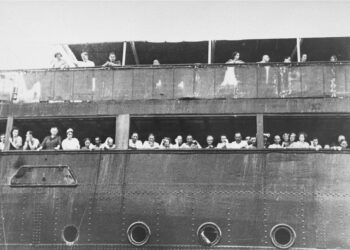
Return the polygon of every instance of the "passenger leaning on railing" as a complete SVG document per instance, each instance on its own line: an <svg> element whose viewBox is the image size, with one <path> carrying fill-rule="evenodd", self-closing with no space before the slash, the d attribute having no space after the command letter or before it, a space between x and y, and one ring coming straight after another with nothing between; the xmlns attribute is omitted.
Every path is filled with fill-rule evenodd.
<svg viewBox="0 0 350 250"><path fill-rule="evenodd" d="M1 134L0 137L0 151L3 151L5 147L5 137L6 139L5 134Z"/></svg>
<svg viewBox="0 0 350 250"><path fill-rule="evenodd" d="M18 150L22 149L23 141L21 136L19 136L19 129L17 128L13 128L11 134L10 139L9 137L10 143L10 150Z"/></svg>
<svg viewBox="0 0 350 250"><path fill-rule="evenodd" d="M114 67L121 66L121 62L120 61L116 59L116 54L114 52L110 52L109 55L109 60L105 62L102 66L103 67Z"/></svg>
<svg viewBox="0 0 350 250"><path fill-rule="evenodd" d="M307 137L306 133L302 132L300 132L298 138L300 139L296 142L294 142L288 147L291 148L304 149L308 149L310 147L309 143L305 141Z"/></svg>
<svg viewBox="0 0 350 250"><path fill-rule="evenodd" d="M232 57L225 63L228 64L238 64L245 63L241 60L240 59L240 53L236 51L234 53L233 51Z"/></svg>
<svg viewBox="0 0 350 250"><path fill-rule="evenodd" d="M207 145L206 149L213 149L215 148L213 144L214 140L214 137L212 135L208 135L206 139Z"/></svg>
<svg viewBox="0 0 350 250"><path fill-rule="evenodd" d="M199 145L198 141L194 140L192 135L187 135L186 139L186 143L184 143L181 145L181 149L198 149L202 148L200 144Z"/></svg>
<svg viewBox="0 0 350 250"><path fill-rule="evenodd" d="M93 150L95 147L91 142L90 138L86 138L83 140L84 146L80 149L85 150Z"/></svg>
<svg viewBox="0 0 350 250"><path fill-rule="evenodd" d="M183 143L183 137L180 135L178 135L175 139L175 144L173 144L173 148L177 149L181 148L181 147Z"/></svg>
<svg viewBox="0 0 350 250"><path fill-rule="evenodd" d="M46 136L38 149L37 149L38 151L43 149L46 150L59 150L61 145L61 138L58 134L58 128L56 127L52 127L50 130L51 135L50 136Z"/></svg>
<svg viewBox="0 0 350 250"><path fill-rule="evenodd" d="M160 147L160 145L155 141L155 137L154 134L150 133L148 137L148 141L145 141L143 144L143 149L159 149Z"/></svg>
<svg viewBox="0 0 350 250"><path fill-rule="evenodd" d="M75 66L80 67L94 67L95 65L95 63L94 62L89 60L89 57L88 52L84 51L81 53L81 57L82 61L78 61L74 62Z"/></svg>
<svg viewBox="0 0 350 250"><path fill-rule="evenodd" d="M66 131L67 137L62 142L62 149L65 150L76 150L80 149L80 145L79 140L73 137L73 132L74 132L72 128L70 128Z"/></svg>
<svg viewBox="0 0 350 250"><path fill-rule="evenodd" d="M139 140L138 139L138 133L134 132L131 137L131 139L129 139L129 149L142 149L143 146L141 141Z"/></svg>
<svg viewBox="0 0 350 250"><path fill-rule="evenodd" d="M69 68L69 64L64 60L62 54L60 52L56 52L54 56L55 58L51 63L51 68L64 69L65 69Z"/></svg>
<svg viewBox="0 0 350 250"><path fill-rule="evenodd" d="M283 148L281 144L280 145L281 139L279 135L275 135L274 138L274 143L269 145L268 148L271 149L279 149Z"/></svg>
<svg viewBox="0 0 350 250"><path fill-rule="evenodd" d="M226 135L221 135L220 138L220 142L218 143L216 148L219 149L227 149L229 148L229 144L230 144L228 140Z"/></svg>
<svg viewBox="0 0 350 250"><path fill-rule="evenodd" d="M100 145L100 149L105 150L111 150L116 149L116 147L114 143L112 142L114 142L113 138L109 137L108 136L105 142L101 147Z"/></svg>
<svg viewBox="0 0 350 250"><path fill-rule="evenodd" d="M31 131L27 131L26 135L26 139L23 147L23 150L35 150L39 147L40 143L41 142L37 139L33 137L33 132Z"/></svg>

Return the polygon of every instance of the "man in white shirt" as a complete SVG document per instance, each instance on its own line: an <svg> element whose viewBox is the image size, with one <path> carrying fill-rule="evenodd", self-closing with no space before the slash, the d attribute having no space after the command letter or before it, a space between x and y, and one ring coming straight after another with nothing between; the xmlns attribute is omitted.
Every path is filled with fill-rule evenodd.
<svg viewBox="0 0 350 250"><path fill-rule="evenodd" d="M234 141L230 144L229 148L234 149L240 149L247 148L248 146L247 142L242 140L242 136L241 133L237 132L239 133L235 133L235 141Z"/></svg>
<svg viewBox="0 0 350 250"><path fill-rule="evenodd" d="M142 143L139 139L138 141L138 133L136 133L134 132L131 137L131 139L129 139L129 149L142 149L143 145L142 147Z"/></svg>
<svg viewBox="0 0 350 250"><path fill-rule="evenodd" d="M85 51L81 53L81 55L82 61L78 61L74 63L77 67L95 67L95 63L94 62L89 60L88 57L88 52L85 52Z"/></svg>
<svg viewBox="0 0 350 250"><path fill-rule="evenodd" d="M62 141L62 149L65 150L78 150L80 149L80 145L79 140L73 137L73 129L71 128L70 127L67 131L67 138Z"/></svg>
<svg viewBox="0 0 350 250"><path fill-rule="evenodd" d="M181 145L181 149L200 149L202 148L200 144L199 145L198 141L194 140L192 135L188 135L186 138L186 143L184 143Z"/></svg>
<svg viewBox="0 0 350 250"><path fill-rule="evenodd" d="M143 145L143 149L159 149L160 147L160 145L156 142L155 141L155 136L152 134L151 133L148 137L148 141L145 141Z"/></svg>
<svg viewBox="0 0 350 250"><path fill-rule="evenodd" d="M225 149L229 148L229 144L230 144L228 140L226 135L221 135L220 139L221 141L222 142L218 143L216 148L219 149Z"/></svg>
<svg viewBox="0 0 350 250"><path fill-rule="evenodd" d="M274 143L268 146L269 149L278 149L283 148L281 144L280 145L281 139L282 138L278 135L275 135L274 138Z"/></svg>

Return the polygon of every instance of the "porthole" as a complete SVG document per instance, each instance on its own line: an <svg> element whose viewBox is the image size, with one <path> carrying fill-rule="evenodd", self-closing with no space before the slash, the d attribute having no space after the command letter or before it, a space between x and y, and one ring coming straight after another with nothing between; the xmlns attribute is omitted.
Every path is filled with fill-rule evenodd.
<svg viewBox="0 0 350 250"><path fill-rule="evenodd" d="M270 233L270 237L272 242L275 247L282 249L287 249L291 247L294 243L296 238L296 234L293 228L290 226L286 224L277 224L271 229Z"/></svg>
<svg viewBox="0 0 350 250"><path fill-rule="evenodd" d="M62 236L64 241L68 244L72 244L78 240L79 234L78 228L74 225L67 225L63 230Z"/></svg>
<svg viewBox="0 0 350 250"><path fill-rule="evenodd" d="M199 226L197 232L197 236L200 244L204 245L205 246L214 246L218 244L222 236L222 233L219 227L219 226L214 223L210 222L206 222Z"/></svg>
<svg viewBox="0 0 350 250"><path fill-rule="evenodd" d="M131 224L127 230L128 239L131 244L135 246L140 246L145 245L148 241L151 235L151 233L150 229L146 223L139 221Z"/></svg>

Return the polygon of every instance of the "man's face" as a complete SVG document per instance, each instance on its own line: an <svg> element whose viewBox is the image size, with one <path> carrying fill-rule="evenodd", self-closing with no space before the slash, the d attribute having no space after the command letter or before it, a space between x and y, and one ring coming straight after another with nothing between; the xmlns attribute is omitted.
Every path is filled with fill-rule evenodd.
<svg viewBox="0 0 350 250"><path fill-rule="evenodd" d="M154 136L152 134L151 137L150 135L148 139L149 141L150 142L154 142L155 140Z"/></svg>
<svg viewBox="0 0 350 250"><path fill-rule="evenodd" d="M269 62L270 60L270 59L268 55L264 55L262 60L265 62Z"/></svg>
<svg viewBox="0 0 350 250"><path fill-rule="evenodd" d="M222 143L225 143L227 139L227 137L225 136L221 136L221 138L220 138Z"/></svg>
<svg viewBox="0 0 350 250"><path fill-rule="evenodd" d="M299 137L299 141L304 142L305 140L305 135L304 134L300 134Z"/></svg>
<svg viewBox="0 0 350 250"><path fill-rule="evenodd" d="M90 140L86 140L84 144L85 144L86 147L89 147L91 143Z"/></svg>
<svg viewBox="0 0 350 250"><path fill-rule="evenodd" d="M107 144L108 146L112 146L113 144L113 138L112 140L111 138L107 140Z"/></svg>
<svg viewBox="0 0 350 250"><path fill-rule="evenodd" d="M170 141L167 139L164 140L164 145L165 147L169 147L170 145Z"/></svg>
<svg viewBox="0 0 350 250"><path fill-rule="evenodd" d="M306 62L307 60L307 55L305 54L303 54L301 60L302 62Z"/></svg>
<svg viewBox="0 0 350 250"><path fill-rule="evenodd" d="M88 59L88 54L87 53L83 53L82 52L81 57L83 61L87 61Z"/></svg>
<svg viewBox="0 0 350 250"><path fill-rule="evenodd" d="M134 133L133 135L132 133L132 141L135 142L138 140L138 134Z"/></svg>
<svg viewBox="0 0 350 250"><path fill-rule="evenodd" d="M290 136L290 141L293 142L295 141L296 136L293 132Z"/></svg>
<svg viewBox="0 0 350 250"><path fill-rule="evenodd" d="M287 134L283 134L283 139L284 141L288 141L289 139L289 135Z"/></svg>
<svg viewBox="0 0 350 250"><path fill-rule="evenodd" d="M117 59L116 58L115 54L110 54L109 56L109 60L113 62Z"/></svg>
<svg viewBox="0 0 350 250"><path fill-rule="evenodd" d="M12 135L15 136L13 137L18 136L19 131L16 129L14 131L13 129Z"/></svg>
<svg viewBox="0 0 350 250"><path fill-rule="evenodd" d="M95 143L96 145L100 145L101 141L99 137L98 137L96 138L95 139Z"/></svg>
<svg viewBox="0 0 350 250"><path fill-rule="evenodd" d="M316 145L314 146L318 145L318 139L314 139L313 141L313 145Z"/></svg>
<svg viewBox="0 0 350 250"><path fill-rule="evenodd" d="M280 144L281 139L280 136L275 136L274 138L274 142L277 144Z"/></svg>
<svg viewBox="0 0 350 250"><path fill-rule="evenodd" d="M33 138L32 134L27 132L26 134L26 138L30 140Z"/></svg>
<svg viewBox="0 0 350 250"><path fill-rule="evenodd" d="M187 136L186 139L187 144L188 143L192 143L193 141L193 137L191 136Z"/></svg>
<svg viewBox="0 0 350 250"><path fill-rule="evenodd" d="M213 138L214 137L211 136L207 137L207 143L208 145L212 145L213 143Z"/></svg>
<svg viewBox="0 0 350 250"><path fill-rule="evenodd" d="M235 134L235 141L238 143L240 143L242 138L241 135L242 134Z"/></svg>
<svg viewBox="0 0 350 250"><path fill-rule="evenodd" d="M182 136L177 136L177 141L180 145L183 141L183 140Z"/></svg>
<svg viewBox="0 0 350 250"><path fill-rule="evenodd" d="M57 128L51 128L50 132L52 136L56 136L58 132Z"/></svg>

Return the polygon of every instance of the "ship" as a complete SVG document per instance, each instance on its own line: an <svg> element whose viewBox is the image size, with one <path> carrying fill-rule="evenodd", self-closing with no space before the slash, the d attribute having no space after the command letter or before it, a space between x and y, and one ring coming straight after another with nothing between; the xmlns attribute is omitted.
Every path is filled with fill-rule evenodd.
<svg viewBox="0 0 350 250"><path fill-rule="evenodd" d="M134 249L350 249L350 192L349 150L268 149L264 147L264 133L276 134L305 131L312 137L318 137L321 144L330 143L340 133L350 136L348 125L350 108L350 64L339 56L346 55L349 38L285 39L164 43L136 42L124 42L89 44L69 44L62 47L66 57L78 59L81 51L89 51L90 59L101 66L110 51L115 51L123 66L118 67L95 67L89 68L0 70L0 130L5 132L5 149L0 155L0 250L68 249L97 250ZM116 150L103 151L73 150L69 151L59 150L26 151L8 150L11 130L16 126L22 136L29 129L40 141L47 135L51 126L58 126L62 138L68 128L72 128L80 143L84 137L115 137ZM192 135L204 146L206 135L213 135L216 141L223 133L232 141L235 132L257 137L257 149L133 150L128 148L129 138L136 131L143 142L151 132L155 134L157 142L166 136L172 137ZM234 49L240 52L246 63L226 64ZM266 52L276 62L256 63ZM312 61L298 62L303 51L307 52ZM328 62L331 53L338 53L339 61ZM291 56L294 62L282 63L284 55ZM151 65L154 59L160 60L161 65Z"/></svg>

